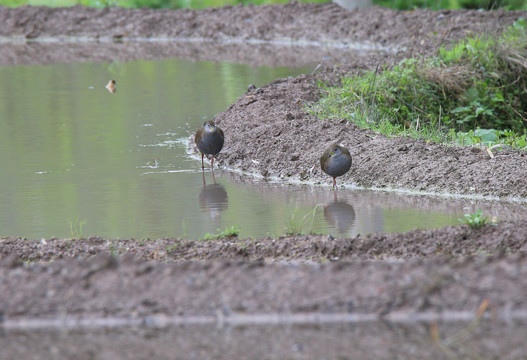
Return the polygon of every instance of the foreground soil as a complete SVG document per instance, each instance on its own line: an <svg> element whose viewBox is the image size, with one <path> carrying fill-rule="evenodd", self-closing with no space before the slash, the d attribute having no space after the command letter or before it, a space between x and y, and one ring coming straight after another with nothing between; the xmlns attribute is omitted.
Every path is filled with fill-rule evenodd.
<svg viewBox="0 0 527 360"><path fill-rule="evenodd" d="M8 331L1 349L6 358L26 358L14 339L21 339L13 329L28 329L27 320L125 318L142 319L143 326L151 316L211 317L215 324L232 321L238 316L327 314L360 315L395 322L425 313L438 320L445 314L460 314L463 321L474 318L476 309L491 316L489 322L476 328L471 346L429 347L441 341L429 324L421 330L420 346L399 346L411 337L406 329L392 328L388 340L386 329L370 326L359 328L367 335L348 352L349 339L342 329L307 332L300 347L287 344L274 353L258 351L258 345L248 348L208 330L210 339L224 350L209 358L334 358L365 357L375 349L379 358L451 358L452 352L461 358L477 349L493 358L524 358L525 327L514 328L511 323L525 318L527 310L527 220L519 219L473 229L463 225L432 230L416 230L400 234L374 234L348 239L314 235L260 239L227 239L203 242L177 239L123 240L93 238L76 240L48 239L38 241L10 238L0 239L0 320ZM523 204L527 193L527 158L524 152L507 149L495 151L493 159L481 148L450 147L404 138L389 139L340 120L319 120L304 110L321 96L317 82L337 83L341 74L393 63L408 56L433 54L441 44L446 44L472 33L498 31L527 13L502 11L426 11L400 12L378 8L350 11L333 4L320 5L291 3L286 5L235 7L198 11L186 10L171 11L71 8L0 8L0 65L42 64L60 61L125 61L140 58L179 57L273 65L321 65L311 74L275 81L260 88L252 88L215 119L227 134L225 146L217 161L224 167L290 181L331 184L316 165L323 148L338 140L348 146L355 161L351 171L338 181L346 187L395 188L422 192L494 197ZM80 337L77 347L94 342L82 357L129 358L130 336L118 333L111 339L126 346L113 354L99 337ZM335 332L345 337L319 354L316 340ZM40 335L25 333L36 351L45 352L37 340L53 341ZM236 333L255 340L259 336L239 328ZM163 334L158 334L158 349L166 345ZM269 339L278 332L259 328ZM68 358L67 350L59 347L55 351ZM198 345L203 338L191 338L189 343ZM304 333L296 329L285 331L290 335ZM186 351L187 357L207 358ZM291 46L282 45L284 40L294 42ZM142 339L152 335L135 333ZM196 332L186 329L188 337Z"/></svg>

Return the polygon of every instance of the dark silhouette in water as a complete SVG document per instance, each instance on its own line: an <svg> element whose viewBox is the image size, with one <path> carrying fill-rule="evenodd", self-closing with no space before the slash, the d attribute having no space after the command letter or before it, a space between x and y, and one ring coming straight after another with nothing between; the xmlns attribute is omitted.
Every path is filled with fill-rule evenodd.
<svg viewBox="0 0 527 360"><path fill-rule="evenodd" d="M329 204L324 207L324 216L327 223L331 226L336 229L338 233L345 233L354 226L356 218L355 210L354 210L353 206L344 201L338 201L335 195L335 201Z"/></svg>
<svg viewBox="0 0 527 360"><path fill-rule="evenodd" d="M203 187L199 195L199 202L200 208L208 213L212 220L216 220L221 218L221 213L228 208L228 195L226 190L223 185L216 183L214 176L212 173L213 180L213 184L207 185L205 180L205 176L203 172Z"/></svg>

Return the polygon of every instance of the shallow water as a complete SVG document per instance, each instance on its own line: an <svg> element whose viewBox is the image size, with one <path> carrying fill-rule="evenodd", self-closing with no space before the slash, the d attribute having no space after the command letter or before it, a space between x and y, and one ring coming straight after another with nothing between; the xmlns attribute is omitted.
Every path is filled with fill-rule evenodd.
<svg viewBox="0 0 527 360"><path fill-rule="evenodd" d="M260 86L274 79L310 72L312 68L274 68L225 63L198 62L173 59L168 60L103 63L64 63L42 66L0 66L0 162L2 166L0 177L0 235L31 238L98 236L113 238L183 237L195 239L233 226L239 229L241 237L256 237L283 234L287 231L317 232L350 235L380 231L403 231L418 227L437 227L456 223L463 214L483 207L487 214L501 218L524 216L513 206L495 203L391 194L379 192L339 190L337 197L329 187L298 186L269 183L217 168L214 180L209 170L201 171L199 161L187 154L186 141L199 125L225 109L252 84ZM117 91L113 94L104 87L110 79L115 79Z"/></svg>
<svg viewBox="0 0 527 360"><path fill-rule="evenodd" d="M0 344L6 359L35 359L40 358L67 359L75 358L122 359L138 358L145 359L358 359L524 359L525 349L525 322L519 321L508 323L486 320L473 329L468 322L441 322L437 323L419 322L397 324L389 322L297 324L269 324L234 326L192 325L157 327L144 326L109 328L16 330L6 331L0 338ZM436 339L431 333L437 333Z"/></svg>

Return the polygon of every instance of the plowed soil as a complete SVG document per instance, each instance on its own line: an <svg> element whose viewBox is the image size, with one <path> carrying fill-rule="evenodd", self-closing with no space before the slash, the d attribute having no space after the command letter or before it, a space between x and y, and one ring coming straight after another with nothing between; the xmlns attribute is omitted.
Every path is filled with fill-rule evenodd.
<svg viewBox="0 0 527 360"><path fill-rule="evenodd" d="M515 322L527 319L527 218L474 228L465 225L397 234L374 234L347 239L316 235L259 239L231 238L208 242L176 239L45 239L38 241L10 238L0 239L0 325L0 358L28 358L32 350L46 358L129 358L134 354L142 358L430 358L495 358L522 359L525 355L525 328ZM494 159L478 147L452 147L404 138L387 138L340 120L320 120L305 112L305 107L319 98L318 80L337 84L340 74L392 64L408 56L433 54L442 43L446 45L469 34L499 31L527 13L506 11L396 11L379 8L349 11L334 4L290 4L285 5L230 7L201 10L153 10L24 7L15 9L0 8L0 65L52 63L58 61L104 61L177 57L274 65L320 65L314 73L288 79L279 79L260 88L252 87L216 119L228 137L217 162L222 166L268 177L330 185L330 180L316 165L323 149L337 139L350 149L354 163L350 172L338 181L345 186L404 189L431 193L482 196L524 204L527 193L527 158L524 152L508 149L494 151ZM111 319L127 319L142 326L195 322L184 331L190 342L178 344L187 351L167 357L167 339L183 336L142 330L109 334L110 344L99 336L67 337L77 350L74 354L64 346L47 347L50 342L61 341L60 336L16 332L36 326L69 325L75 329L113 323ZM370 324L351 331L362 341L349 340L350 328L277 329L236 327L231 339L214 327L200 333L198 324L271 324L279 318L302 324L319 324L325 316L346 323L352 319L385 320L387 328ZM418 335L403 327L388 324L419 320L461 320L459 329L468 343L459 344L458 338L445 341L433 323L416 328ZM136 339L157 338L156 348L135 348ZM261 348L273 339L281 346ZM290 344L286 337L303 337ZM121 350L111 349L112 340Z"/></svg>

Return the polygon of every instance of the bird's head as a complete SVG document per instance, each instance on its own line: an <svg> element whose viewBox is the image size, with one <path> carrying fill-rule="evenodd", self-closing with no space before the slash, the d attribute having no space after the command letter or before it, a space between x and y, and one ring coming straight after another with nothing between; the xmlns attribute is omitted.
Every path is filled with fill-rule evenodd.
<svg viewBox="0 0 527 360"><path fill-rule="evenodd" d="M329 155L329 157L341 155L342 153L342 151L340 147L341 146L335 145L331 151Z"/></svg>
<svg viewBox="0 0 527 360"><path fill-rule="evenodd" d="M215 123L212 121L208 121L203 124L206 132L214 132L216 129Z"/></svg>

